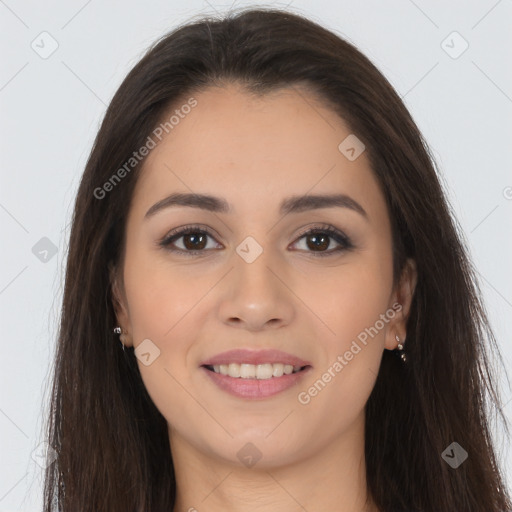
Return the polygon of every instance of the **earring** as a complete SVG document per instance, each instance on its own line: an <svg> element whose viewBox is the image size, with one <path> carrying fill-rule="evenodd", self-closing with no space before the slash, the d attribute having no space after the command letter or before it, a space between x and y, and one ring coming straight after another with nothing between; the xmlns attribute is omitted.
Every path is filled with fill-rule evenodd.
<svg viewBox="0 0 512 512"><path fill-rule="evenodd" d="M401 358L403 362L406 362L407 360L406 354L403 351L404 348L404 344L400 342L398 335L395 335L395 339L397 340L398 344L398 348L400 355ZM405 344L405 341L404 342Z"/></svg>
<svg viewBox="0 0 512 512"><path fill-rule="evenodd" d="M123 351L125 351L125 344L127 340L127 337L125 331L122 330L121 327L118 326L113 329L114 333L119 334L120 341L123 347Z"/></svg>

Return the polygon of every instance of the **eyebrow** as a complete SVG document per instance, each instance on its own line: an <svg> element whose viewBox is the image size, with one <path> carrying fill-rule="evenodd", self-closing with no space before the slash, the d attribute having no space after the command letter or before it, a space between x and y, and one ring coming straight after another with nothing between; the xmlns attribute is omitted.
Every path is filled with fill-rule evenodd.
<svg viewBox="0 0 512 512"><path fill-rule="evenodd" d="M368 214L360 204L349 196L344 194L325 194L321 195L314 195L292 196L282 201L279 211L282 216L291 213L298 213L310 210L316 209L337 207L348 208L358 213L368 220ZM232 211L228 202L224 199L210 195L187 193L174 193L159 201L149 208L145 215L146 219L151 217L161 210L172 207L178 207L182 206L196 208L217 213L231 213Z"/></svg>

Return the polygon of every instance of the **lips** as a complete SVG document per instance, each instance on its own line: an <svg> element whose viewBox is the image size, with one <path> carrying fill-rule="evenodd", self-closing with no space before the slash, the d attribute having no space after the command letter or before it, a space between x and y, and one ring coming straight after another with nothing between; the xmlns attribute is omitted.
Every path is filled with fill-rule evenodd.
<svg viewBox="0 0 512 512"><path fill-rule="evenodd" d="M308 366L295 373L287 374L277 377L273 377L261 380L256 378L236 378L211 371L204 367L199 368L203 375L221 391L239 399L250 400L263 400L281 394L295 386L311 372L312 367Z"/></svg>
<svg viewBox="0 0 512 512"><path fill-rule="evenodd" d="M261 350L235 349L218 354L202 362L200 366L228 365L232 363L244 364L250 364L255 365L269 363L273 364L277 363L281 363L285 365L300 366L300 367L311 366L311 363L291 354L279 350L271 349Z"/></svg>

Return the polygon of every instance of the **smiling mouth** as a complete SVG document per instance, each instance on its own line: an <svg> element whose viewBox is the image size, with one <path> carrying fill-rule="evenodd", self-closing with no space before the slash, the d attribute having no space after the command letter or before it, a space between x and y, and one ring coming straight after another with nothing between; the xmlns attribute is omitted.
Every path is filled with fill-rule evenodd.
<svg viewBox="0 0 512 512"><path fill-rule="evenodd" d="M268 363L255 365L242 363L231 363L223 365L203 365L203 367L212 372L222 375L234 378L265 380L279 378L284 375L288 375L298 373L310 367L309 365L301 366L295 366L279 363Z"/></svg>

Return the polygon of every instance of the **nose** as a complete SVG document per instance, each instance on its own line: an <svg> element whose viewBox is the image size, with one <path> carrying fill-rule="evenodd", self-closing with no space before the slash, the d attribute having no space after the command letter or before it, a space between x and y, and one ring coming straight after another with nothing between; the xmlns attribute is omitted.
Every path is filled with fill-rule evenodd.
<svg viewBox="0 0 512 512"><path fill-rule="evenodd" d="M276 329L290 324L296 313L296 299L288 283L291 279L287 273L284 266L280 265L278 259L270 257L270 251L264 250L254 261L246 260L237 253L233 257L234 268L229 272L223 285L218 312L220 321L224 323L250 331L256 331L268 329Z"/></svg>

